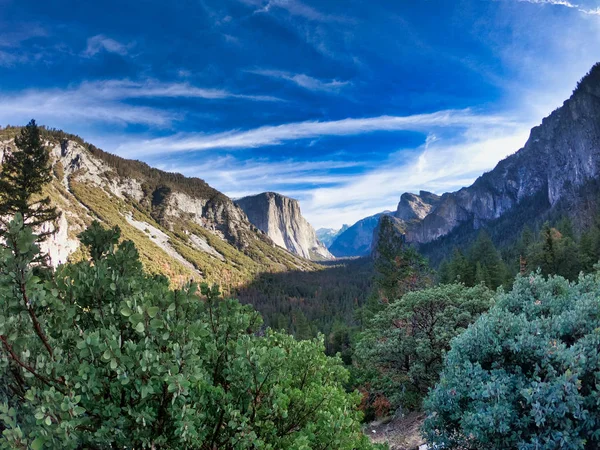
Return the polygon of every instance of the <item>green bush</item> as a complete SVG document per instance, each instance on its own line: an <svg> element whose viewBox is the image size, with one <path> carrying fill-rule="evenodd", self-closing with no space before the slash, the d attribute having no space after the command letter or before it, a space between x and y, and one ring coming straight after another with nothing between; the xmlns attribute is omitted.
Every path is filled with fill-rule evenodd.
<svg viewBox="0 0 600 450"><path fill-rule="evenodd" d="M499 295L493 308L453 342L439 382L426 401L428 416L424 428L428 441L437 448L452 449L598 449L600 444L600 278L596 275L581 276L577 282L570 283L562 277L543 278L540 274L527 277L518 277L511 292Z"/></svg>
<svg viewBox="0 0 600 450"><path fill-rule="evenodd" d="M204 301L197 295L195 285L172 291L165 276L144 274L135 246L129 241L118 243L118 229L104 230L96 223L81 236L94 260L61 266L55 274L30 264L38 253L34 234L16 218L7 229L7 248L0 249L0 448L37 449L113 448L286 449L350 449L371 448L360 429L356 394L346 394L342 386L348 376L339 359L326 357L322 338L299 342L285 334L262 329L260 314L236 301L221 299L216 288L201 287Z"/></svg>
<svg viewBox="0 0 600 450"><path fill-rule="evenodd" d="M470 288L460 284L451 284L407 293L399 300L391 304L381 311L371 320L357 345L355 357L360 370L365 372L363 381L370 385L371 396L383 395L390 401L392 407L404 406L410 408L419 408L421 400L437 380L442 367L444 352L450 349L450 340L463 331L491 306L492 292L482 285Z"/></svg>

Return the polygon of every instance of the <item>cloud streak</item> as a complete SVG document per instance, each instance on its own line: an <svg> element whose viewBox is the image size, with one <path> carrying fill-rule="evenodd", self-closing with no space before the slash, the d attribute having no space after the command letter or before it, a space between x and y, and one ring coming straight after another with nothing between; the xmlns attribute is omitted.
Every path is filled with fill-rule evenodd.
<svg viewBox="0 0 600 450"><path fill-rule="evenodd" d="M425 131L438 128L465 127L477 124L490 126L513 123L503 116L489 115L479 115L468 109L442 111L434 113L405 116L382 116L367 118L351 118L329 121L314 121L298 122L272 126L265 126L245 131L236 130L213 134L189 133L147 140L134 144L126 144L116 149L122 154L130 156L146 156L166 152L177 152L219 149L234 149L253 148L278 145L284 142L328 136L348 136L383 131Z"/></svg>
<svg viewBox="0 0 600 450"><path fill-rule="evenodd" d="M349 85L350 81L340 81L336 79L325 81L303 74L296 74L288 72L275 70L249 70L246 72L275 79L279 79L291 82L298 86L311 91L332 92L338 92L344 87Z"/></svg>
<svg viewBox="0 0 600 450"><path fill-rule="evenodd" d="M123 56L127 55L129 51L134 45L134 43L123 44L113 39L100 34L87 39L87 46L83 53L83 56L91 57L103 51L116 54Z"/></svg>
<svg viewBox="0 0 600 450"><path fill-rule="evenodd" d="M182 112L128 103L132 100L138 100L164 98L193 98L211 100L237 99L264 102L279 101L279 99L269 96L243 95L220 89L210 89L197 87L187 83L167 83L150 80L141 81L121 80L105 80L107 81L84 82L78 85L64 89L50 89L42 90L32 89L12 94L0 94L0 122L7 123L23 122L34 116L42 122L58 125L61 120L76 121L86 121L91 120L108 123L133 124L141 124L155 126L166 126L183 117Z"/></svg>
<svg viewBox="0 0 600 450"><path fill-rule="evenodd" d="M587 8L581 5L573 3L567 0L516 0L522 3L541 4L545 4L565 7L575 9L580 12L587 15L595 15L600 16L600 7L596 8Z"/></svg>

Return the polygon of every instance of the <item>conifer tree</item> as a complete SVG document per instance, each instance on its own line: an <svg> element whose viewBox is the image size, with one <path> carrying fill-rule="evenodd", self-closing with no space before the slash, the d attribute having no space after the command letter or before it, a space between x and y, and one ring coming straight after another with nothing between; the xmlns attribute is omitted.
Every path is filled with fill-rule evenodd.
<svg viewBox="0 0 600 450"><path fill-rule="evenodd" d="M22 214L23 224L37 229L46 222L53 222L58 216L57 208L50 206L50 197L39 198L44 186L51 181L52 176L49 161L49 154L42 141L40 130L35 121L31 120L21 131L20 135L15 138L16 150L6 153L0 172L0 220L3 224L0 228L0 236L6 232L6 222L18 213ZM42 240L52 233L51 231L39 232L39 240Z"/></svg>

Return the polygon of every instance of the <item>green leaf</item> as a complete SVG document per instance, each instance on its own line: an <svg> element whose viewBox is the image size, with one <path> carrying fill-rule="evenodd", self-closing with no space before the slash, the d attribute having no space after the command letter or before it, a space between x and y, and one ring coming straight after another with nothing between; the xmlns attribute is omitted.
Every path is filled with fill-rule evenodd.
<svg viewBox="0 0 600 450"><path fill-rule="evenodd" d="M114 359L111 359L110 363L110 367L113 371L114 370L117 368L118 364L116 360L116 359L112 358Z"/></svg>
<svg viewBox="0 0 600 450"><path fill-rule="evenodd" d="M143 320L143 318L142 314L137 313L135 314L134 314L129 317L129 320L134 326Z"/></svg>
<svg viewBox="0 0 600 450"><path fill-rule="evenodd" d="M155 306L147 308L147 312L150 318L154 318L157 314L159 310L159 307Z"/></svg>
<svg viewBox="0 0 600 450"><path fill-rule="evenodd" d="M31 449L34 450L40 450L43 448L45 441L45 439L41 437L37 437L31 444Z"/></svg>
<svg viewBox="0 0 600 450"><path fill-rule="evenodd" d="M150 322L150 324L151 328L155 329L159 329L163 327L163 321L159 319L152 319Z"/></svg>
<svg viewBox="0 0 600 450"><path fill-rule="evenodd" d="M52 421L50 416L47 416L45 419L45 424L49 426L52 424Z"/></svg>
<svg viewBox="0 0 600 450"><path fill-rule="evenodd" d="M145 327L143 323L139 321L135 327L135 329L136 331L141 333L142 332L145 330Z"/></svg>
<svg viewBox="0 0 600 450"><path fill-rule="evenodd" d="M121 308L120 314L126 317L132 316L133 312L130 308L126 307L122 309Z"/></svg>

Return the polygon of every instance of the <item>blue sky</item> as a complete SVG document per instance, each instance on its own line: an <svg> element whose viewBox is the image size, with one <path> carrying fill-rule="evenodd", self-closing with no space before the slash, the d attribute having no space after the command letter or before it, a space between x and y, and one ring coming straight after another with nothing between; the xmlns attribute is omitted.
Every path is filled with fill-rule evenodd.
<svg viewBox="0 0 600 450"><path fill-rule="evenodd" d="M304 215L317 227L337 227L385 209L394 209L402 192L424 189L440 193L470 184L477 176L523 145L531 128L569 97L576 83L600 57L600 2L596 0L369 0L283 0L105 1L101 2L0 0L0 124L23 124L33 117L40 123L78 134L107 151L146 162L160 168L202 178L232 197L272 190L300 199Z"/></svg>

